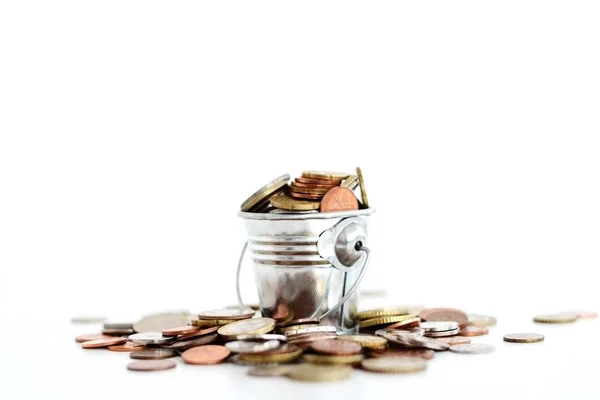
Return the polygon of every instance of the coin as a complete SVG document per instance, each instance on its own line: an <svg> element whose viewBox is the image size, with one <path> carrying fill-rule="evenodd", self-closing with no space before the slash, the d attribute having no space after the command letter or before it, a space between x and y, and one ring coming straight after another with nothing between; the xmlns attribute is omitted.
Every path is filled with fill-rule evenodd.
<svg viewBox="0 0 600 400"><path fill-rule="evenodd" d="M387 373L404 373L417 372L425 370L428 362L420 358L412 357L403 357L399 356L397 357L383 357L367 359L363 360L361 364L363 369L374 372Z"/></svg>
<svg viewBox="0 0 600 400"><path fill-rule="evenodd" d="M419 327L423 328L426 332L433 332L448 331L455 330L459 328L458 323L454 321L432 321L430 322L422 322Z"/></svg>
<svg viewBox="0 0 600 400"><path fill-rule="evenodd" d="M369 354L370 356L375 358L384 357L399 357L397 356L406 357L414 357L426 359L426 360L433 359L435 355L434 351L429 349L409 348L397 349L399 348L388 348L384 351L371 351Z"/></svg>
<svg viewBox="0 0 600 400"><path fill-rule="evenodd" d="M363 354L349 355L333 355L311 354L303 354L302 361L315 364L325 364L329 365L334 364L353 364L360 363L364 358Z"/></svg>
<svg viewBox="0 0 600 400"><path fill-rule="evenodd" d="M231 353L229 349L223 346L217 345L207 345L191 348L183 352L181 356L184 362L188 364L199 365L205 365L218 364L228 357Z"/></svg>
<svg viewBox="0 0 600 400"><path fill-rule="evenodd" d="M291 191L287 194L292 197L298 199L317 201L321 200L324 195L322 194L316 194L300 193L295 191Z"/></svg>
<svg viewBox="0 0 600 400"><path fill-rule="evenodd" d="M492 345L480 343L472 343L470 344L464 344L454 345L450 347L450 350L454 352L466 354L479 354L490 353L495 351L495 347Z"/></svg>
<svg viewBox="0 0 600 400"><path fill-rule="evenodd" d="M310 327L287 330L283 331L288 338L298 335L310 333L336 333L337 331L336 327L332 326L318 326L314 327Z"/></svg>
<svg viewBox="0 0 600 400"><path fill-rule="evenodd" d="M339 340L347 340L355 342L362 346L363 348L375 350L381 350L387 348L387 340L382 337L374 335L362 334L356 334L354 335L344 335L338 336Z"/></svg>
<svg viewBox="0 0 600 400"><path fill-rule="evenodd" d="M318 325L321 321L317 318L302 318L300 319L295 319L287 321L280 323L277 324L278 327L285 327L298 325L309 324L314 324Z"/></svg>
<svg viewBox="0 0 600 400"><path fill-rule="evenodd" d="M255 376L282 376L287 375L292 367L284 365L259 365L261 366L256 366L252 368L248 371L248 375Z"/></svg>
<svg viewBox="0 0 600 400"><path fill-rule="evenodd" d="M124 337L111 337L111 338L86 341L82 343L82 348L87 349L99 348L111 346L125 343L128 339Z"/></svg>
<svg viewBox="0 0 600 400"><path fill-rule="evenodd" d="M241 308L237 307L235 308L225 308L205 311L198 314L198 319L215 320L239 320L251 318L255 315L255 311L250 308Z"/></svg>
<svg viewBox="0 0 600 400"><path fill-rule="evenodd" d="M273 210L269 211L269 213L278 214L307 214L318 213L318 211L316 210L296 211L274 208Z"/></svg>
<svg viewBox="0 0 600 400"><path fill-rule="evenodd" d="M483 326L487 327L491 326L496 325L497 321L495 317L485 315L469 313L468 315L467 313L468 319L468 324L472 326Z"/></svg>
<svg viewBox="0 0 600 400"><path fill-rule="evenodd" d="M75 338L76 343L81 343L89 341L104 339L113 339L113 337L111 336L106 335L102 334L83 334L85 335L80 335Z"/></svg>
<svg viewBox="0 0 600 400"><path fill-rule="evenodd" d="M249 197L241 206L241 211L248 212L255 206L286 186L290 178L289 174L285 174L268 183L262 187Z"/></svg>
<svg viewBox="0 0 600 400"><path fill-rule="evenodd" d="M436 338L436 340L441 341L449 345L449 346L461 344L469 344L471 343L471 339L465 337L459 336L450 336L448 337L440 337Z"/></svg>
<svg viewBox="0 0 600 400"><path fill-rule="evenodd" d="M362 351L362 346L355 342L342 340L332 339L327 340L320 340L312 343L311 348L315 351L322 354L337 355L347 355L358 354Z"/></svg>
<svg viewBox="0 0 600 400"><path fill-rule="evenodd" d="M138 361L133 361L128 364L127 367L128 370L137 371L159 371L164 370L171 369L176 367L176 363L171 360L136 360Z"/></svg>
<svg viewBox="0 0 600 400"><path fill-rule="evenodd" d="M589 311L583 311L579 310L581 311L571 311L565 312L563 313L570 314L575 314L577 317L577 319L593 319L598 318L598 314L597 312Z"/></svg>
<svg viewBox="0 0 600 400"><path fill-rule="evenodd" d="M226 343L225 345L231 352L236 353L259 353L270 350L274 349L280 346L280 342L278 340L262 341L247 341L237 340Z"/></svg>
<svg viewBox="0 0 600 400"><path fill-rule="evenodd" d="M104 322L103 327L105 329L133 329L133 323L127 322Z"/></svg>
<svg viewBox="0 0 600 400"><path fill-rule="evenodd" d="M306 178L326 180L342 180L348 178L350 174L338 172L322 171L303 171L302 177Z"/></svg>
<svg viewBox="0 0 600 400"><path fill-rule="evenodd" d="M142 350L130 353L130 358L134 359L143 360L157 360L170 358L175 357L179 354L175 351L170 349L158 348L147 348Z"/></svg>
<svg viewBox="0 0 600 400"><path fill-rule="evenodd" d="M452 330L446 331L435 331L425 332L424 335L425 336L433 338L441 337L445 337L457 335L460 331L460 330L461 329L457 328Z"/></svg>
<svg viewBox="0 0 600 400"><path fill-rule="evenodd" d="M319 195L324 195L331 187L322 188L310 187L294 186L294 184L292 184L290 188L290 192L304 194L310 194L318 196ZM331 186L334 187L336 186Z"/></svg>
<svg viewBox="0 0 600 400"><path fill-rule="evenodd" d="M415 316L411 315L398 315L396 316L392 316L372 318L372 319L363 320L359 322L359 328L365 328L375 326L395 323L415 318Z"/></svg>
<svg viewBox="0 0 600 400"><path fill-rule="evenodd" d="M462 336L479 336L486 335L490 332L489 331L487 327L468 326L460 329L459 335Z"/></svg>
<svg viewBox="0 0 600 400"><path fill-rule="evenodd" d="M466 314L462 311L457 309L451 308L428 308L420 311L419 315L423 321L453 321L458 323L460 327L468 325L468 318Z"/></svg>
<svg viewBox="0 0 600 400"><path fill-rule="evenodd" d="M285 344L274 349L259 353L254 354L250 353L240 353L240 359L256 363L268 364L269 363L283 363L295 361L302 353L302 349L292 344Z"/></svg>
<svg viewBox="0 0 600 400"><path fill-rule="evenodd" d="M390 307L388 308L383 308L367 310L361 311L356 314L356 318L359 320L364 320L371 319L379 317L405 315L409 314L407 309L398 307Z"/></svg>
<svg viewBox="0 0 600 400"><path fill-rule="evenodd" d="M200 331L200 328L195 326L189 325L183 325L185 326L180 326L168 328L162 331L162 335L167 337L171 336L186 335L192 334L197 332Z"/></svg>
<svg viewBox="0 0 600 400"><path fill-rule="evenodd" d="M419 329L420 331L420 323L421 319L419 317L415 317L413 318L409 318L391 325L387 326L386 330L387 329L397 329L406 330Z"/></svg>
<svg viewBox="0 0 600 400"><path fill-rule="evenodd" d="M267 333L273 330L275 326L275 320L268 318L250 318L252 319L241 320L222 326L217 332L226 339L231 340L235 340L237 335L250 334L262 334Z"/></svg>
<svg viewBox="0 0 600 400"><path fill-rule="evenodd" d="M355 190L359 185L359 180L357 176L353 175L352 175L347 178L344 181L340 186L351 190Z"/></svg>
<svg viewBox="0 0 600 400"><path fill-rule="evenodd" d="M87 324L104 322L107 318L103 316L89 315L79 315L71 318L71 322L77 324Z"/></svg>
<svg viewBox="0 0 600 400"><path fill-rule="evenodd" d="M299 330L297 329L316 328L320 326L317 324L303 324L301 325L295 325L283 327L278 327L277 329L279 333L281 333L286 334L287 332L294 331Z"/></svg>
<svg viewBox="0 0 600 400"><path fill-rule="evenodd" d="M123 344L108 346L108 350L118 352L132 352L139 351L145 349L145 346L133 343L134 342L127 342Z"/></svg>
<svg viewBox="0 0 600 400"><path fill-rule="evenodd" d="M295 336L289 339L288 343L296 345L303 348L308 347L311 343L322 340L333 339L337 339L337 334L323 333L318 333L314 334L307 334Z"/></svg>
<svg viewBox="0 0 600 400"><path fill-rule="evenodd" d="M221 326L214 326L212 327L202 328L199 330L193 333L181 335L180 334L177 338L178 341L183 340L195 338L207 335L211 333L217 332L220 327Z"/></svg>
<svg viewBox="0 0 600 400"><path fill-rule="evenodd" d="M169 345L163 345L164 348L170 349L178 351L184 351L191 348L200 346L208 344L214 342L218 338L218 334L214 333L215 334L210 334L199 337L191 338L184 340L179 340Z"/></svg>
<svg viewBox="0 0 600 400"><path fill-rule="evenodd" d="M155 345L159 345L168 344L174 341L176 339L173 337L164 337L161 332L145 332L143 333L139 333L131 335L127 338L131 341L137 344L145 345L150 344Z"/></svg>
<svg viewBox="0 0 600 400"><path fill-rule="evenodd" d="M291 184L291 188L306 188L325 189L327 190L335 186L339 185L335 183L325 184L327 183L308 183L300 182L296 180L296 181L292 182Z"/></svg>
<svg viewBox="0 0 600 400"><path fill-rule="evenodd" d="M329 366L322 365L303 364L291 369L288 373L288 375L291 379L301 381L333 381L346 379L352 374L352 369L350 366L342 365L327 365Z"/></svg>
<svg viewBox="0 0 600 400"><path fill-rule="evenodd" d="M379 330L375 332L377 336L382 336L390 342L401 346L425 348L440 351L448 350L450 346L443 342L441 342L435 339L425 337L408 332L397 330Z"/></svg>
<svg viewBox="0 0 600 400"><path fill-rule="evenodd" d="M187 325L189 321L189 317L186 315L178 313L163 313L146 316L134 323L133 328L137 333L150 332L162 332L163 329L166 329L174 326Z"/></svg>
<svg viewBox="0 0 600 400"><path fill-rule="evenodd" d="M319 185L326 185L337 186L341 184L342 180L340 179L317 179L301 177L298 177L294 179L296 183L314 184Z"/></svg>
<svg viewBox="0 0 600 400"><path fill-rule="evenodd" d="M557 313L559 314L550 314L538 315L533 318L534 322L543 323L571 323L577 320L577 314Z"/></svg>
<svg viewBox="0 0 600 400"><path fill-rule="evenodd" d="M321 206L320 208L322 213L331 212L358 210L358 200L352 191L346 188L338 187L334 187L325 194L321 200Z"/></svg>
<svg viewBox="0 0 600 400"><path fill-rule="evenodd" d="M504 341L514 343L535 343L544 341L544 336L540 334L532 333L514 333L510 334L504 335Z"/></svg>
<svg viewBox="0 0 600 400"><path fill-rule="evenodd" d="M368 198L366 193L364 181L361 170L358 166L356 170L361 190L361 192L364 208L369 208Z"/></svg>
<svg viewBox="0 0 600 400"><path fill-rule="evenodd" d="M129 335L134 333L133 329L113 328L106 328L101 332L105 335L112 336L124 336Z"/></svg>
<svg viewBox="0 0 600 400"><path fill-rule="evenodd" d="M262 341L277 340L281 342L287 342L288 338L284 335L276 334L246 334L244 335L237 335L235 339L245 341Z"/></svg>
<svg viewBox="0 0 600 400"><path fill-rule="evenodd" d="M295 199L287 195L280 195L270 199L270 204L277 208L282 209L296 211L317 210L320 206L320 202L316 201L311 201Z"/></svg>
<svg viewBox="0 0 600 400"><path fill-rule="evenodd" d="M233 322L235 322L238 320L233 320L227 319L223 320L217 319L192 319L191 321L192 325L199 327L205 328L212 327L220 327L224 325L226 325Z"/></svg>

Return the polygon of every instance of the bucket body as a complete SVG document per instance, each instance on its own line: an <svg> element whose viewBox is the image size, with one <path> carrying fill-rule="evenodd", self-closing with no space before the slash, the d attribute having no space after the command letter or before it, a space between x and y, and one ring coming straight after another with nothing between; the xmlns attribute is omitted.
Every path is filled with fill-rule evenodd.
<svg viewBox="0 0 600 400"><path fill-rule="evenodd" d="M330 232L344 220L351 219L360 223L366 229L360 242L365 242L367 225L373 210L366 209L347 212L315 213L307 214L238 213L244 220L247 233L247 248L252 260L254 274L262 315L273 318L280 322L288 320L319 317L335 307L359 278L360 268L350 268L343 270L337 268L324 257L323 242L318 246L319 240L324 232ZM332 312L320 321L321 325L333 325L342 333L356 332L357 295L355 291L337 310ZM365 261L362 257L355 262L357 266Z"/></svg>

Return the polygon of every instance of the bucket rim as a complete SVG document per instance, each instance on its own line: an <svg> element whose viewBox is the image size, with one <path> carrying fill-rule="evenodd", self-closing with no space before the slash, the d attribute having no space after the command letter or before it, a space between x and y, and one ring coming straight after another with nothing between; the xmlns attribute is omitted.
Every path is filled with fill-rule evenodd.
<svg viewBox="0 0 600 400"><path fill-rule="evenodd" d="M238 216L244 219L257 220L307 220L336 219L357 216L369 216L375 212L375 208L369 208L360 210L333 212L302 214L282 214L260 213L256 213L239 211Z"/></svg>

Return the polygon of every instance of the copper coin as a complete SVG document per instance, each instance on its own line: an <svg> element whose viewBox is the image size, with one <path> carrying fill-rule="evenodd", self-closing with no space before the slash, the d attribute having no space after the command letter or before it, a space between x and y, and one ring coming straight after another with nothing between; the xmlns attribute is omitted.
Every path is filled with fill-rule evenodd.
<svg viewBox="0 0 600 400"><path fill-rule="evenodd" d="M319 195L324 195L331 187L320 188L308 187L295 186L292 184L291 188L290 186L290 191L292 192L304 194Z"/></svg>
<svg viewBox="0 0 600 400"><path fill-rule="evenodd" d="M400 356L411 357L417 357L429 360L434 358L435 351L427 349L407 348L408 349L389 348L384 351L371 351L369 355L376 358L379 357L396 357Z"/></svg>
<svg viewBox="0 0 600 400"><path fill-rule="evenodd" d="M108 350L118 352L132 352L139 351L145 349L145 346L133 343L134 342L127 342L123 344L108 346Z"/></svg>
<svg viewBox="0 0 600 400"><path fill-rule="evenodd" d="M450 346L461 344L470 344L472 340L466 337L455 336L451 336L449 337L443 337L435 338L435 340L443 342L449 345Z"/></svg>
<svg viewBox="0 0 600 400"><path fill-rule="evenodd" d="M292 188L293 187L302 187L306 188L323 189L329 189L336 186L340 186L337 184L320 184L306 183L295 181L291 183Z"/></svg>
<svg viewBox="0 0 600 400"><path fill-rule="evenodd" d="M184 351L191 348L205 345L214 342L218 338L218 334L214 333L213 334L205 335L200 337L183 340L179 340L167 346L162 346L165 348L171 349L179 351Z"/></svg>
<svg viewBox="0 0 600 400"><path fill-rule="evenodd" d="M97 348L107 347L113 345L124 344L128 339L124 337L110 337L110 338L87 341L82 343L82 348L88 349Z"/></svg>
<svg viewBox="0 0 600 400"><path fill-rule="evenodd" d="M176 364L173 360L138 360L137 361L133 361L128 364L127 367L128 370L137 371L158 371L170 369L175 368Z"/></svg>
<svg viewBox="0 0 600 400"><path fill-rule="evenodd" d="M295 198L310 200L320 200L323 196L323 194L310 194L300 193L289 191L289 195Z"/></svg>
<svg viewBox="0 0 600 400"><path fill-rule="evenodd" d="M185 325L183 326L179 326L165 329L162 331L162 335L167 337L174 336L183 335L187 335L195 333L199 331L200 331L200 327L189 325Z"/></svg>
<svg viewBox="0 0 600 400"><path fill-rule="evenodd" d="M127 336L132 334L135 333L133 329L121 328L104 328L102 332L104 335L113 336Z"/></svg>
<svg viewBox="0 0 600 400"><path fill-rule="evenodd" d="M406 319L406 320L398 322L388 326L387 327L386 329L396 329L409 330L415 328L419 328L421 319L419 317L415 317L415 318Z"/></svg>
<svg viewBox="0 0 600 400"><path fill-rule="evenodd" d="M459 336L479 336L486 335L490 332L489 331L487 327L467 326L462 328L461 328L459 332Z"/></svg>
<svg viewBox="0 0 600 400"><path fill-rule="evenodd" d="M221 327L219 326L212 326L214 327L210 327L203 329L201 329L192 333L178 336L177 341L190 339L208 335L209 334L216 332Z"/></svg>
<svg viewBox="0 0 600 400"><path fill-rule="evenodd" d="M276 326L283 328L284 327L299 325L308 324L319 324L320 322L318 318L300 318L298 319L294 319L280 323Z"/></svg>
<svg viewBox="0 0 600 400"><path fill-rule="evenodd" d="M89 341L104 339L113 339L113 337L111 336L106 335L102 334L85 334L83 335L77 336L75 340L76 340L77 343L81 343Z"/></svg>
<svg viewBox="0 0 600 400"><path fill-rule="evenodd" d="M298 183L312 184L323 185L337 185L341 184L342 180L338 179L320 179L314 178L298 177L294 179Z"/></svg>
<svg viewBox="0 0 600 400"><path fill-rule="evenodd" d="M220 363L230 355L230 350L224 346L216 345L207 345L203 346L195 347L184 351L181 358L188 364L201 365L208 365Z"/></svg>
<svg viewBox="0 0 600 400"><path fill-rule="evenodd" d="M359 207L357 198L351 190L341 187L334 187L327 192L323 197L321 201L321 212L332 212L343 211L358 210Z"/></svg>
<svg viewBox="0 0 600 400"><path fill-rule="evenodd" d="M461 328L468 325L468 316L462 311L458 309L450 308L428 308L420 311L419 316L423 321L454 321L458 323Z"/></svg>
<svg viewBox="0 0 600 400"><path fill-rule="evenodd" d="M320 340L312 343L311 348L315 351L322 354L339 355L347 355L358 354L362 351L362 346L355 342L345 340L329 339L327 340Z"/></svg>
<svg viewBox="0 0 600 400"><path fill-rule="evenodd" d="M270 317L276 320L278 323L281 322L287 321L287 320L290 316L290 311L288 306L284 303L279 303L281 304L278 304L275 310L271 316Z"/></svg>
<svg viewBox="0 0 600 400"><path fill-rule="evenodd" d="M175 357L179 354L174 350L162 348L147 348L134 352L130 353L130 358L134 359L143 360L154 360L165 359Z"/></svg>

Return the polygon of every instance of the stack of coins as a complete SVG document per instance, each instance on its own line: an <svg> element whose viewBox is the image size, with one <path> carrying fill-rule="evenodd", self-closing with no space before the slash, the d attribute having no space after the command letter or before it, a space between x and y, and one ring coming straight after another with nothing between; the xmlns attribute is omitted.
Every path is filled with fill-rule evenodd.
<svg viewBox="0 0 600 400"><path fill-rule="evenodd" d="M248 198L241 206L241 211L256 213L309 213L357 210L361 208L369 208L368 200L360 168L356 168L356 175L345 173L322 171L304 171L301 175L290 182L290 174L285 174L273 180L262 187ZM355 192L360 188L359 193Z"/></svg>

